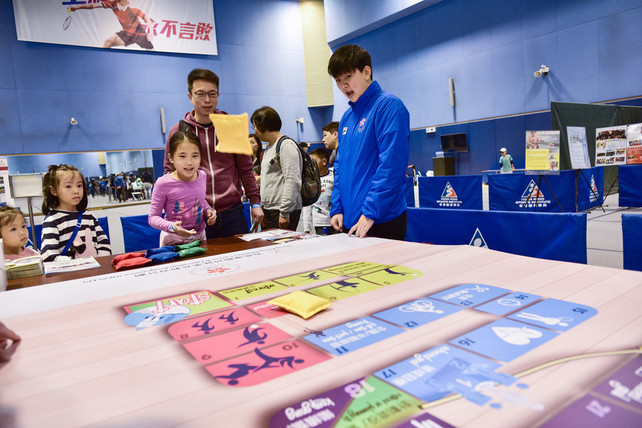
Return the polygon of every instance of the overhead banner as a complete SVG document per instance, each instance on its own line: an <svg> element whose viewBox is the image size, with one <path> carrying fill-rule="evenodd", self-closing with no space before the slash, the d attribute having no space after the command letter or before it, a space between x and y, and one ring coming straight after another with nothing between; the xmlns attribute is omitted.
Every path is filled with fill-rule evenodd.
<svg viewBox="0 0 642 428"><path fill-rule="evenodd" d="M482 186L482 179L481 175L471 175L467 176L454 176L418 177L419 189L419 206L429 208L470 209L483 209Z"/></svg>
<svg viewBox="0 0 642 428"><path fill-rule="evenodd" d="M13 0L14 13L18 40L25 41L82 46L196 54L217 55L217 50L213 4L212 0L184 0L180 1L166 0L114 0L110 1L86 0L55 1L29 0Z"/></svg>
<svg viewBox="0 0 642 428"><path fill-rule="evenodd" d="M471 245L525 256L580 263L587 263L586 239L586 213L526 213L471 210L458 210L419 208L407 208L407 228L406 241L444 245Z"/></svg>

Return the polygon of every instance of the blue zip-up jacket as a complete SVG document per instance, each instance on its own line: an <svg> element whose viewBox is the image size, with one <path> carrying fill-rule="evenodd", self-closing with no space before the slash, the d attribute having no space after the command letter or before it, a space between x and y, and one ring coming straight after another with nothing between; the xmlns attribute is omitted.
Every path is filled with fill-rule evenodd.
<svg viewBox="0 0 642 428"><path fill-rule="evenodd" d="M331 216L342 213L344 217L344 229L347 230L357 223L361 215L373 220L375 224L388 222L400 216L406 209L407 204L405 198L403 188L409 155L409 113L401 100L395 96L382 90L377 82L373 81L355 103L349 102L350 107L344 114L339 125L339 142L336 161L334 166L335 180L331 201Z"/></svg>

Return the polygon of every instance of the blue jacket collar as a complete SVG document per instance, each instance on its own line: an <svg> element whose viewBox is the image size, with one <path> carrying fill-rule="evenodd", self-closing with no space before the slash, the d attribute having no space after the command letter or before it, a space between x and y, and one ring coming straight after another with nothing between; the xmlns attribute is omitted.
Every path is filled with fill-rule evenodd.
<svg viewBox="0 0 642 428"><path fill-rule="evenodd" d="M356 102L349 101L349 104L355 112L357 114L359 114L369 102L372 98L376 94L381 91L381 88L377 81L373 81L366 90L359 98Z"/></svg>

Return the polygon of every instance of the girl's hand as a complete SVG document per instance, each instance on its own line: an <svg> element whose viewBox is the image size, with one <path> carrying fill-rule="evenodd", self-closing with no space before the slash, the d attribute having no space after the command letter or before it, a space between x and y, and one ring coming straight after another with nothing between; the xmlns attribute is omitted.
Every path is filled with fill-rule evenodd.
<svg viewBox="0 0 642 428"><path fill-rule="evenodd" d="M216 211L212 209L208 209L206 212L207 223L208 225L212 225L215 223L217 216Z"/></svg>
<svg viewBox="0 0 642 428"><path fill-rule="evenodd" d="M182 236L188 236L195 235L196 231L192 230L188 230L181 227L182 221L178 221L174 223L173 222L173 226L174 232Z"/></svg>

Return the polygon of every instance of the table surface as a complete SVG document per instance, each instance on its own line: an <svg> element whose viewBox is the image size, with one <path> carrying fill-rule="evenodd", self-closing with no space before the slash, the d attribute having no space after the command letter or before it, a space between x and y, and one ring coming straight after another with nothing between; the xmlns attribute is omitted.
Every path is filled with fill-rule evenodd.
<svg viewBox="0 0 642 428"><path fill-rule="evenodd" d="M45 284L49 284L91 276L95 276L114 272L115 271L111 263L115 255L108 256L96 257L96 260L101 266L97 268L66 273L32 276L8 280L7 289L12 290ZM238 251L247 249L256 248L273 244L272 242L264 240L245 241L236 237L213 239L203 242L200 246L206 249L205 253L195 256L198 258Z"/></svg>
<svg viewBox="0 0 642 428"><path fill-rule="evenodd" d="M642 343L642 273L638 272L523 257L470 246L439 246L338 235L319 239L288 243L177 263L164 270L158 266L0 293L0 312L3 322L23 337L11 362L0 371L0 426L34 427L49 426L204 426L265 427L277 411L445 343L461 335L498 319L495 315L472 310L461 311L358 350L254 386L232 387L218 382L168 334L166 325L137 330L123 323L125 312L122 306L204 289L218 291L306 272L353 261L361 261L400 265L423 272L423 276L334 302L330 308L307 320L289 314L268 321L296 338L462 284L479 283L559 299L593 307L600 313L501 367L502 372L514 374L550 360L571 355L636 348ZM530 387L524 393L532 401L545 406L543 411L508 403L500 411L460 399L428 409L430 413L458 427L531 427L557 412L593 386L597 378L627 361L628 356L607 356L566 363L542 370L523 379ZM229 271L206 278L196 276L202 267L225 266ZM234 302L239 305L259 302L283 293L279 292Z"/></svg>

